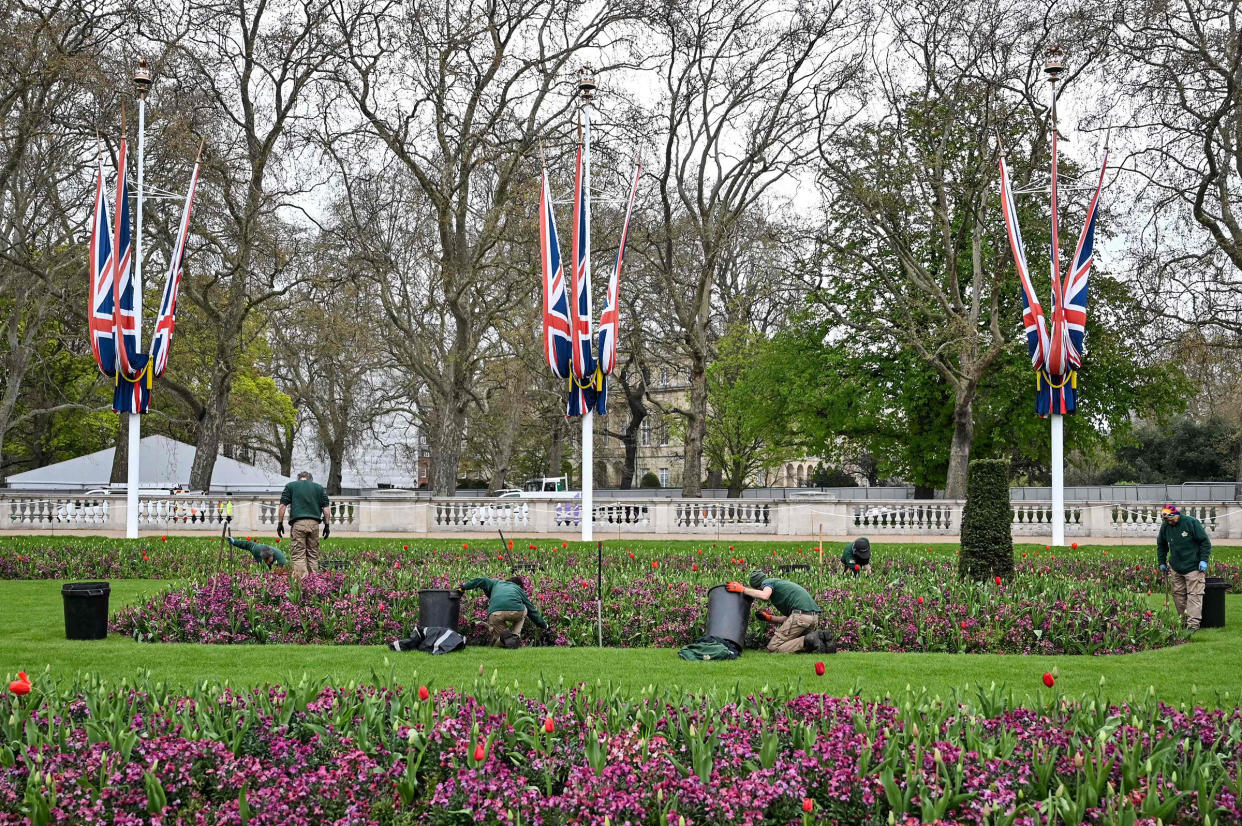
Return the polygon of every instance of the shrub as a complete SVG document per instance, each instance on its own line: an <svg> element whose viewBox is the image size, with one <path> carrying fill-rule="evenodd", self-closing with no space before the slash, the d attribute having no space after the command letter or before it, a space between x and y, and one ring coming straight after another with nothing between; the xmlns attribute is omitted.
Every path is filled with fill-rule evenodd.
<svg viewBox="0 0 1242 826"><path fill-rule="evenodd" d="M967 498L962 517L959 575L979 581L995 577L1011 578L1014 571L1014 562L1008 480L1009 464L1007 460L985 460L970 461L967 484Z"/></svg>
<svg viewBox="0 0 1242 826"><path fill-rule="evenodd" d="M662 486L658 477L654 472L648 471L641 477L640 484L640 488L661 488Z"/></svg>

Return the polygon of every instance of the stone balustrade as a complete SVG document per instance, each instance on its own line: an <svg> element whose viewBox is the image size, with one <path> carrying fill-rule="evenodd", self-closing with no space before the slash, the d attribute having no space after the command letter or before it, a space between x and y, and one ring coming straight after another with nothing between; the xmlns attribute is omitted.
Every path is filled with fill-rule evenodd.
<svg viewBox="0 0 1242 826"><path fill-rule="evenodd" d="M601 500L594 505L594 530L602 536L638 534L832 536L959 536L963 502L951 500L842 501L809 499L786 501L657 498L651 499ZM334 497L331 506L334 530L344 533L495 533L571 535L581 529L582 501L483 497L440 499ZM277 496L196 495L141 497L139 504L140 527L151 534L161 530L219 532L232 505L233 533L274 534L279 505ZM18 533L43 530L124 531L125 497L4 493L0 494L0 532ZM1154 537L1160 526L1159 504L1078 502L1066 505L1066 537L1077 539ZM1242 538L1242 502L1197 502L1182 504L1184 510L1200 519L1214 538ZM1011 533L1017 538L1051 536L1051 507L1048 503L1014 502Z"/></svg>

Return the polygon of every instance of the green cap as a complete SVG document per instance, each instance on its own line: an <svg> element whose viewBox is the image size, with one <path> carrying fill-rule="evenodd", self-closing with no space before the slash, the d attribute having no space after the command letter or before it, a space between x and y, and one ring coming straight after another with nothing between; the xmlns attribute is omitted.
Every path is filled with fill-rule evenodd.
<svg viewBox="0 0 1242 826"><path fill-rule="evenodd" d="M761 588L764 580L768 578L767 573L762 571L753 571L749 577L749 581L750 587L757 589Z"/></svg>

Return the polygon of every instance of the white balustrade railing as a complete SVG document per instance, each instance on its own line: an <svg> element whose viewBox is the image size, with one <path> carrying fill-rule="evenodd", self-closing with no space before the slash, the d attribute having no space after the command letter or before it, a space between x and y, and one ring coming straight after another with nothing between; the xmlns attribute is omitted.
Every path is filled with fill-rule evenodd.
<svg viewBox="0 0 1242 826"><path fill-rule="evenodd" d="M842 501L807 499L785 501L660 498L598 501L593 508L594 525L606 535L643 534L758 534L780 536L958 536L964 502L949 500ZM581 528L582 501L484 497L436 499L333 497L330 508L335 531L366 533L493 532L571 535ZM280 504L277 495L250 496L197 495L140 497L140 526L147 531L221 531L232 505L232 533L275 534ZM126 505L122 495L89 496L0 493L0 532L52 530L123 531ZM1159 504L1084 502L1066 505L1066 537L1100 539L1134 537L1154 538L1160 526ZM1242 502L1182 503L1183 511L1201 520L1213 538L1242 538ZM1012 504L1011 534L1019 538L1051 536L1051 509L1049 503L1017 502Z"/></svg>
<svg viewBox="0 0 1242 826"><path fill-rule="evenodd" d="M907 535L954 535L958 533L962 503L949 500L926 500L900 501L874 501L849 503L852 519L847 533L854 534Z"/></svg>

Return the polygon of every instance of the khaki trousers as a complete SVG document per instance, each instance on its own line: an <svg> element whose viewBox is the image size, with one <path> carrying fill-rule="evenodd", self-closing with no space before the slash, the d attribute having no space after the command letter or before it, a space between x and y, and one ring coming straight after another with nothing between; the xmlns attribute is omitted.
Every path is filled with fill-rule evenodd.
<svg viewBox="0 0 1242 826"><path fill-rule="evenodd" d="M1176 608L1188 629L1197 630L1200 625L1206 576L1204 572L1196 570L1186 574L1181 574L1169 569L1168 577Z"/></svg>
<svg viewBox="0 0 1242 826"><path fill-rule="evenodd" d="M317 520L309 519L300 519L290 525L290 534L292 546L291 560L294 577L299 580L304 579L308 573L317 573L319 553L320 524Z"/></svg>
<svg viewBox="0 0 1242 826"><path fill-rule="evenodd" d="M796 653L803 650L803 637L818 627L818 614L795 613L787 618L778 628L772 637L767 647L768 651L774 653Z"/></svg>
<svg viewBox="0 0 1242 826"><path fill-rule="evenodd" d="M488 615L488 627L491 646L499 646L502 634L505 630L510 630L515 634L521 634L527 614L527 610L523 609L519 611L497 611Z"/></svg>

